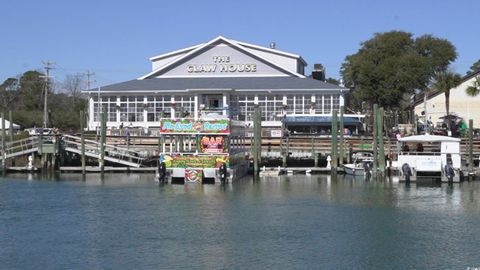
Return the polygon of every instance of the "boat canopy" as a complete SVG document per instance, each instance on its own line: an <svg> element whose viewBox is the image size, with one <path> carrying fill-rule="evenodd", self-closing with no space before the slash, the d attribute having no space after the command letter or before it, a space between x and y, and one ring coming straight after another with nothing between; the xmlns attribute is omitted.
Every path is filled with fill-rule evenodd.
<svg viewBox="0 0 480 270"><path fill-rule="evenodd" d="M404 142L460 142L461 140L462 139L445 136L433 135L428 134L426 135L419 135L404 137L399 139L399 141Z"/></svg>

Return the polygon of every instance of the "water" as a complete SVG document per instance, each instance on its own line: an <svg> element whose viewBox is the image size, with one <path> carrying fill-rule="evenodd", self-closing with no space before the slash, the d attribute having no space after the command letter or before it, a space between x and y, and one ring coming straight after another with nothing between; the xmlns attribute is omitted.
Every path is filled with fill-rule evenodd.
<svg viewBox="0 0 480 270"><path fill-rule="evenodd" d="M224 186L191 184L158 186L149 174L113 174L100 181L97 175L88 175L85 182L77 175L63 175L57 180L40 180L33 176L17 175L0 180L0 268L5 269L466 269L470 267L480 267L480 182L467 182L450 186L444 185L409 186L389 181L369 181L339 178L333 181L329 176L295 176L276 178L266 178L258 182L248 179Z"/></svg>

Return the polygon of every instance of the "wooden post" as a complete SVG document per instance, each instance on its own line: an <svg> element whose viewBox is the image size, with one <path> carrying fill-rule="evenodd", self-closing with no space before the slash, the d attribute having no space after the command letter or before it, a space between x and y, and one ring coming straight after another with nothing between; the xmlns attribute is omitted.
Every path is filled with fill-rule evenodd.
<svg viewBox="0 0 480 270"><path fill-rule="evenodd" d="M86 173L86 169L85 150L85 145L84 126L84 112L82 109L80 112L80 124L81 142L81 159L82 173L83 175Z"/></svg>
<svg viewBox="0 0 480 270"><path fill-rule="evenodd" d="M333 109L332 114L332 127L331 131L332 135L331 136L332 140L331 149L331 168L332 172L337 172L338 158L338 147L337 143L338 137L338 128L337 111Z"/></svg>
<svg viewBox="0 0 480 270"><path fill-rule="evenodd" d="M314 162L314 167L318 167L318 155L315 150L315 138L313 134L311 139L312 149L312 155Z"/></svg>
<svg viewBox="0 0 480 270"><path fill-rule="evenodd" d="M286 146L284 154L283 152L282 161L282 165L283 167L287 167L287 160L289 152L289 135L287 135L286 140Z"/></svg>
<svg viewBox="0 0 480 270"><path fill-rule="evenodd" d="M2 123L2 165L3 169L2 172L5 172L6 170L6 135L5 120L4 116L5 118L4 112L1 113ZM10 124L11 126L11 123Z"/></svg>
<svg viewBox="0 0 480 270"><path fill-rule="evenodd" d="M259 150L257 154L258 154L258 158L259 166L261 163L262 145L262 129L261 125L262 121L261 116L261 109L262 108L258 107L257 119L258 127L257 134L258 132L258 150Z"/></svg>
<svg viewBox="0 0 480 270"><path fill-rule="evenodd" d="M384 149L383 130L383 126L384 110L382 106L377 112L377 125L378 123L377 129L378 149L379 170L382 176L385 175L385 153Z"/></svg>
<svg viewBox="0 0 480 270"><path fill-rule="evenodd" d="M378 105L376 104L374 104L373 115L374 119L373 126L373 164L372 173L376 175L378 167L378 151L377 146L378 138L377 140L378 132L377 133L378 125L378 121L377 117Z"/></svg>
<svg viewBox="0 0 480 270"><path fill-rule="evenodd" d="M343 163L345 155L345 148L344 129L344 106L341 106L340 109L340 117L339 121L340 125L339 127L340 133L340 139L339 164L342 165L343 165Z"/></svg>
<svg viewBox="0 0 480 270"><path fill-rule="evenodd" d="M254 113L254 132L253 137L254 140L253 145L254 165L254 174L257 175L259 174L259 170L261 151L261 119L260 108L258 104L255 104Z"/></svg>
<svg viewBox="0 0 480 270"><path fill-rule="evenodd" d="M38 144L38 150L41 155L41 165L42 169L46 167L46 155L43 150L43 130L40 134Z"/></svg>
<svg viewBox="0 0 480 270"><path fill-rule="evenodd" d="M10 145L13 146L14 139L14 135L13 122L12 112L13 111L9 110L9 118L10 124L9 128L10 134ZM13 167L15 166L15 158L12 158L11 161L12 168Z"/></svg>
<svg viewBox="0 0 480 270"><path fill-rule="evenodd" d="M469 167L468 165L469 176L473 174L474 173L473 166L474 165L473 158L473 119L469 119L469 131L468 136L469 148L468 159Z"/></svg>
<svg viewBox="0 0 480 270"><path fill-rule="evenodd" d="M100 150L100 168L102 175L104 172L104 159L105 153L106 133L106 114L104 110L101 115L101 131Z"/></svg>

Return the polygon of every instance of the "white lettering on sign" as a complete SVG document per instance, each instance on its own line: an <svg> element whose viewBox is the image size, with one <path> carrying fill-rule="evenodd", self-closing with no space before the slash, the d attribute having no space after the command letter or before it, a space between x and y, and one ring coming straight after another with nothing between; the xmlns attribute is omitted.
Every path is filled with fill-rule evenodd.
<svg viewBox="0 0 480 270"><path fill-rule="evenodd" d="M217 64L218 66L218 71L224 73L232 73L239 72L244 73L253 72L257 72L257 64L236 64L230 63L230 56L213 56L212 59L215 64L188 64L186 68L188 73L215 73L217 70Z"/></svg>
<svg viewBox="0 0 480 270"><path fill-rule="evenodd" d="M190 64L188 65L187 66L187 72L192 73L202 73L215 72L216 68L216 65L214 64L210 64L198 65Z"/></svg>
<svg viewBox="0 0 480 270"><path fill-rule="evenodd" d="M214 56L212 57L215 64L216 63L229 63L230 61L230 57L228 56Z"/></svg>

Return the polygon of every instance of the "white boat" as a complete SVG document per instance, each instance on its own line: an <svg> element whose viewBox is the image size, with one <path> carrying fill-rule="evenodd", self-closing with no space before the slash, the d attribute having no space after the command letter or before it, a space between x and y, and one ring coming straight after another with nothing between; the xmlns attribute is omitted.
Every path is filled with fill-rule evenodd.
<svg viewBox="0 0 480 270"><path fill-rule="evenodd" d="M373 161L373 153L368 151L361 151L354 154L353 155L353 163L348 164L344 164L343 167L345 174L350 175L357 176L361 176L363 177L367 175L367 174L371 174L371 172Z"/></svg>
<svg viewBox="0 0 480 270"><path fill-rule="evenodd" d="M448 181L447 176L445 172L445 168L452 166L455 173L453 177L453 182L460 182L460 176L461 159L460 152L460 139L451 137L426 134L427 135L420 135L410 136L399 139L397 168L400 173L400 181L405 181L408 171L410 171L410 181L417 181L420 176L440 178L444 182Z"/></svg>

